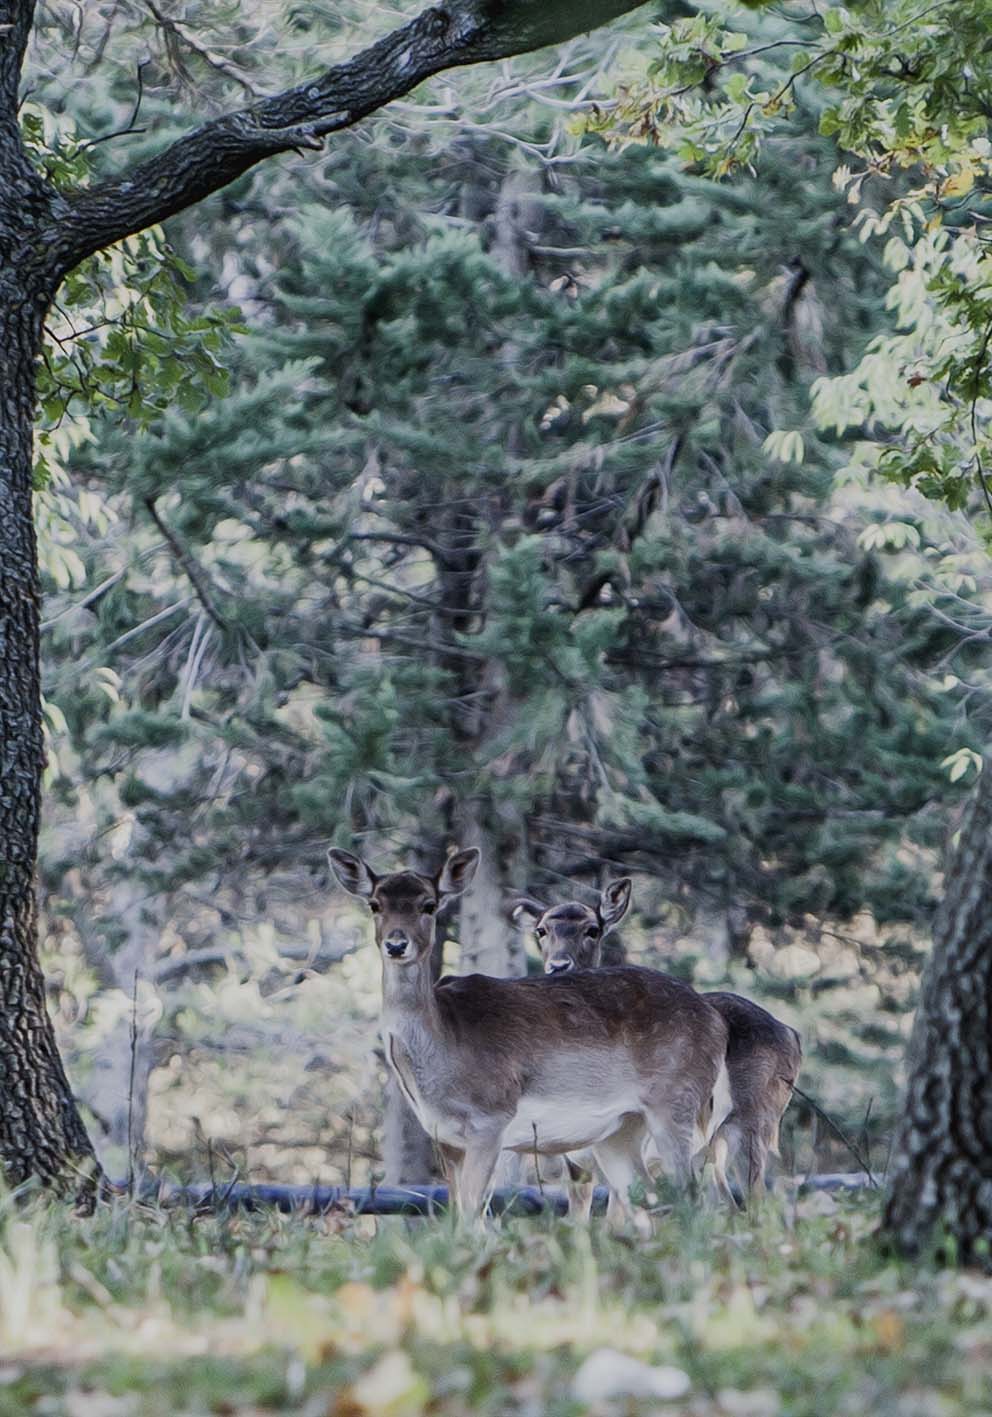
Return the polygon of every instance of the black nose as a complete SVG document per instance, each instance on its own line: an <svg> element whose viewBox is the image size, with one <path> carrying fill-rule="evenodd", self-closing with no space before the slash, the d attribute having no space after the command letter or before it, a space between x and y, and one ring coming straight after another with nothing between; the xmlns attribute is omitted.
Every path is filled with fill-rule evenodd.
<svg viewBox="0 0 992 1417"><path fill-rule="evenodd" d="M390 938L385 941L385 945L386 951L390 958L399 959L406 953L408 942L406 938Z"/></svg>
<svg viewBox="0 0 992 1417"><path fill-rule="evenodd" d="M556 957L548 960L545 967L547 973L561 973L566 972L573 968L573 961L567 957Z"/></svg>

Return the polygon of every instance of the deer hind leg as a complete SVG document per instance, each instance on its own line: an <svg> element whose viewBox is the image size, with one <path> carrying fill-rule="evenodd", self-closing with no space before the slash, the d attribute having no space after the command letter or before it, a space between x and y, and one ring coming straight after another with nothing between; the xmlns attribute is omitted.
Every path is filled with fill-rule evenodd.
<svg viewBox="0 0 992 1417"><path fill-rule="evenodd" d="M712 1137L705 1158L712 1163L715 1193L718 1200L721 1196L726 1199L734 1210L739 1209L737 1197L732 1186L728 1172L732 1171L739 1143L739 1130L733 1113L720 1126Z"/></svg>
<svg viewBox="0 0 992 1417"><path fill-rule="evenodd" d="M717 1148L723 1149L723 1177L729 1173L735 1176L745 1200L745 1205L758 1201L765 1193L765 1174L769 1151L774 1139L773 1130L763 1126L760 1119L733 1112L715 1134L712 1148L715 1156ZM733 1195L727 1185L727 1194Z"/></svg>
<svg viewBox="0 0 992 1417"><path fill-rule="evenodd" d="M767 1142L764 1175L767 1179L769 1172L768 1158L775 1158L776 1163L781 1163L780 1136L781 1122L792 1098L794 1079L779 1078L776 1086L769 1094L769 1115L766 1125ZM779 1172L779 1165L771 1165L771 1174L773 1183Z"/></svg>
<svg viewBox="0 0 992 1417"><path fill-rule="evenodd" d="M610 1192L607 1214L607 1227L612 1231L622 1228L625 1221L630 1221L642 1237L649 1238L652 1232L651 1219L642 1208L631 1205L629 1194L631 1188L636 1182L650 1183L650 1176L643 1160L644 1126L639 1116L627 1119L614 1134L594 1146L593 1154L606 1179Z"/></svg>
<svg viewBox="0 0 992 1417"><path fill-rule="evenodd" d="M707 1190L711 1201L717 1202L724 1196L729 1197L736 1209L736 1200L726 1172L728 1146L721 1129L733 1112L733 1103L729 1075L725 1063L720 1069L713 1093L707 1100L699 1114L693 1138L693 1178L698 1189L701 1185L708 1165L712 1164Z"/></svg>
<svg viewBox="0 0 992 1417"><path fill-rule="evenodd" d="M696 1178L693 1165L694 1143L698 1142L700 1109L698 1099L687 1095L670 1099L652 1099L645 1109L645 1121L665 1174L672 1182L678 1191L696 1193Z"/></svg>
<svg viewBox="0 0 992 1417"><path fill-rule="evenodd" d="M746 1133L744 1154L747 1176L747 1197L748 1203L760 1201L766 1191L765 1177L769 1147L769 1140L760 1126L754 1126Z"/></svg>
<svg viewBox="0 0 992 1417"><path fill-rule="evenodd" d="M592 1173L571 1156L567 1155L563 1158L566 1170L566 1186L568 1197L568 1219L586 1226L590 1223L595 1186L595 1179Z"/></svg>

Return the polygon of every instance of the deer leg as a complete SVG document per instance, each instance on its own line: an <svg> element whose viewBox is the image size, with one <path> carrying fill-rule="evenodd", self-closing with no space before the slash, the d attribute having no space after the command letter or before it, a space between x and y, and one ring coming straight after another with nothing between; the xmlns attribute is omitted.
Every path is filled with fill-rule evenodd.
<svg viewBox="0 0 992 1417"><path fill-rule="evenodd" d="M442 1176L448 1189L449 1209L455 1205L456 1201L459 1172L464 1153L436 1139L435 1143Z"/></svg>
<svg viewBox="0 0 992 1417"><path fill-rule="evenodd" d="M729 1134L734 1133L736 1129L730 1118L716 1132L709 1145L707 1156L712 1162L716 1193L717 1197L723 1196L729 1201L733 1209L739 1208L730 1181L727 1169L730 1152Z"/></svg>
<svg viewBox="0 0 992 1417"><path fill-rule="evenodd" d="M595 1187L595 1178L589 1171L567 1154L564 1158L567 1179L566 1184L568 1199L568 1219L588 1226L590 1221Z"/></svg>
<svg viewBox="0 0 992 1417"><path fill-rule="evenodd" d="M480 1223L491 1191L494 1170L502 1148L503 1128L498 1131L474 1137L466 1147L457 1173L456 1190L459 1218L462 1223Z"/></svg>
<svg viewBox="0 0 992 1417"><path fill-rule="evenodd" d="M651 1218L641 1208L632 1206L629 1199L630 1188L638 1181L650 1184L650 1176L644 1163L643 1154L644 1129L640 1117L628 1119L616 1132L593 1148L593 1154L611 1189L607 1213L607 1223L611 1232L619 1229L627 1219L632 1222L639 1235L648 1239L652 1232Z"/></svg>
<svg viewBox="0 0 992 1417"><path fill-rule="evenodd" d="M698 1131L699 1107L693 1098L681 1098L671 1102L655 1102L645 1108L645 1119L664 1171L679 1191L695 1192L695 1178L693 1166L693 1141Z"/></svg>
<svg viewBox="0 0 992 1417"><path fill-rule="evenodd" d="M747 1190L748 1200L760 1201L766 1192L765 1177L769 1153L774 1137L774 1124L770 1128L759 1121L745 1130L745 1136L747 1167Z"/></svg>

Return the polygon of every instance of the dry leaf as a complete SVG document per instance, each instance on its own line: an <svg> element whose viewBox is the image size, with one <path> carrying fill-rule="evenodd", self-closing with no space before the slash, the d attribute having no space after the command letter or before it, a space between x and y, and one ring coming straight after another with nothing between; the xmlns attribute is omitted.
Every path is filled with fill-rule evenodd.
<svg viewBox="0 0 992 1417"><path fill-rule="evenodd" d="M592 1404L620 1396L672 1400L685 1396L691 1388L689 1376L680 1369L668 1366L653 1366L615 1350L603 1347L589 1356L578 1370L573 1381L573 1396L580 1402Z"/></svg>
<svg viewBox="0 0 992 1417"><path fill-rule="evenodd" d="M430 1391L426 1380L415 1369L408 1355L400 1350L394 1350L385 1354L370 1370L347 1389L335 1409L335 1414L366 1414L370 1417L420 1417L430 1397Z"/></svg>

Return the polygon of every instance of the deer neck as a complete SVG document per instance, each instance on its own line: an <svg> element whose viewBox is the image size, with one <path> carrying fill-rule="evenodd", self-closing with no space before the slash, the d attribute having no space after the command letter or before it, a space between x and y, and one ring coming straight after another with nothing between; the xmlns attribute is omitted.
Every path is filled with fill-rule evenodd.
<svg viewBox="0 0 992 1417"><path fill-rule="evenodd" d="M444 1119L448 1051L443 1034L440 1011L435 995L429 955L422 963L404 966L383 962L383 1008L380 1023L380 1032L387 1061L408 1103L428 1134L439 1135Z"/></svg>
<svg viewBox="0 0 992 1417"><path fill-rule="evenodd" d="M440 1033L440 1012L437 1004L431 962L431 951L417 964L400 965L383 961L382 988L383 1005L382 1018L384 1028L401 1034L419 1028L431 1034Z"/></svg>

